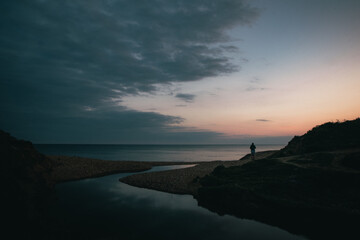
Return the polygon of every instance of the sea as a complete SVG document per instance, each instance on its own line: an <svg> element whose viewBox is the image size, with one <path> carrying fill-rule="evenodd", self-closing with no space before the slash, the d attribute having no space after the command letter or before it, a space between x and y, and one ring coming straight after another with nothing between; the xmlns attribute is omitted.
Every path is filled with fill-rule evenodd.
<svg viewBox="0 0 360 240"><path fill-rule="evenodd" d="M250 152L249 145L230 144L226 145L122 145L98 145L76 144L35 144L35 148L39 151L47 155L57 155L74 156L107 160L146 161L183 162L206 161L212 161L223 160L221 161L238 160ZM286 145L257 144L256 151L278 150L284 147Z"/></svg>

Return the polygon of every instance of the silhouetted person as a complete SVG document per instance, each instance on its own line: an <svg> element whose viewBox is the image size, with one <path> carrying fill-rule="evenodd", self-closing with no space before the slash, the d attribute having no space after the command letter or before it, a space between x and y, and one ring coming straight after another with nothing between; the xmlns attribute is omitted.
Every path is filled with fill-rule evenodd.
<svg viewBox="0 0 360 240"><path fill-rule="evenodd" d="M255 151L256 147L253 142L250 147L251 151L251 156L252 160L255 160Z"/></svg>

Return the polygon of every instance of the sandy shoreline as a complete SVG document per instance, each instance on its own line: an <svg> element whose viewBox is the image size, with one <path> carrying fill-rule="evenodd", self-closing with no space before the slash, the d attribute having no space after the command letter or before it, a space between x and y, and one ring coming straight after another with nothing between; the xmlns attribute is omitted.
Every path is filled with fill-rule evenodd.
<svg viewBox="0 0 360 240"><path fill-rule="evenodd" d="M184 165L208 163L206 162L154 162L132 161L116 161L95 159L89 158L85 158L73 156L45 156L50 160L52 168L50 175L51 179L54 183L58 183L83 179L99 177L118 173L135 172L140 172L148 170L156 166Z"/></svg>
<svg viewBox="0 0 360 240"><path fill-rule="evenodd" d="M250 156L247 155L239 160L229 161L190 162L155 162L133 161L116 161L77 157L75 156L46 156L50 161L52 166L52 170L50 174L51 180L55 183L78 180L89 178L94 178L118 173L135 172L140 172L148 170L156 166L187 165L196 164L196 166L188 168L150 173L140 173L121 179L122 182L139 187L153 189L167 192L183 194L194 194L198 186L194 180L198 177L202 177L211 172L219 165L224 165L225 167L242 165L250 161ZM257 158L263 158L275 152L276 151L257 152Z"/></svg>
<svg viewBox="0 0 360 240"><path fill-rule="evenodd" d="M134 186L138 187L151 189L166 192L180 194L187 194L196 195L197 191L200 186L197 180L202 177L210 173L217 167L221 165L225 167L236 166L240 166L251 161L250 155L247 155L239 160L229 161L223 161L201 162L193 167L181 169L164 171L158 172L142 173L133 175L120 179L121 182ZM267 157L273 154L278 151L266 151L257 153L257 158L259 159Z"/></svg>

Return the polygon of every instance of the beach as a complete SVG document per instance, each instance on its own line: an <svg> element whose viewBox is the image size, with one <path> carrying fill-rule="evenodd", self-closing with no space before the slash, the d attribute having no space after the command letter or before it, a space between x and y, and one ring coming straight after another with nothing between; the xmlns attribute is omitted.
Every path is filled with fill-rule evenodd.
<svg viewBox="0 0 360 240"><path fill-rule="evenodd" d="M103 160L90 158L86 158L74 156L46 156L51 163L52 169L50 173L50 177L53 182L58 183L89 178L99 177L112 174L121 173L136 172L140 172L148 170L156 166L184 165L193 164L197 164L200 162L154 162L132 161L117 161Z"/></svg>
<svg viewBox="0 0 360 240"><path fill-rule="evenodd" d="M132 175L119 180L130 185L172 193L183 194L190 194L195 195L199 186L197 179L205 176L213 171L217 167L222 165L225 167L240 166L252 160L249 154L242 158L234 161L184 162L155 162L133 161L114 161L80 157L74 156L46 156L51 163L52 169L50 176L51 180L55 183L98 177L119 173L124 173L139 172L138 174ZM171 166L174 165L196 165L188 168L146 173L139 173L157 166ZM278 151L265 151L257 153L257 158L260 159L267 157Z"/></svg>
<svg viewBox="0 0 360 240"><path fill-rule="evenodd" d="M209 174L217 167L222 165L223 167L239 166L243 165L251 161L251 157L249 154L238 160L234 161L224 161L202 162L197 163L193 161L193 164L197 164L196 166L189 168L174 170L163 171L154 173L149 173L137 174L133 175L120 179L120 181L134 186L172 193L181 194L187 194L196 195L197 191L200 186L198 179L199 179ZM257 153L257 158L260 159L265 158L273 154L278 151L266 151Z"/></svg>

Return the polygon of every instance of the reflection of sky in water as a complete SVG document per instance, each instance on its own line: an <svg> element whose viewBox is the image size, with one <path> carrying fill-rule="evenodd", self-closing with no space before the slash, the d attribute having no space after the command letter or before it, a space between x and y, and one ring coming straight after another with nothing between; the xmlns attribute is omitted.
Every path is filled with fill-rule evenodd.
<svg viewBox="0 0 360 240"><path fill-rule="evenodd" d="M134 187L122 183L117 180L130 174L115 174L115 175L60 184L56 187L59 200L58 208L54 210L54 215L61 219L63 228L71 232L71 237L86 238L101 238L105 239L115 236L125 239L142 239L146 238L169 239L274 239L303 239L280 229L250 220L239 219L228 215L220 216L205 209L197 206L197 202L191 195L178 195ZM176 168L176 166L169 167L157 167L149 171L163 170Z"/></svg>

